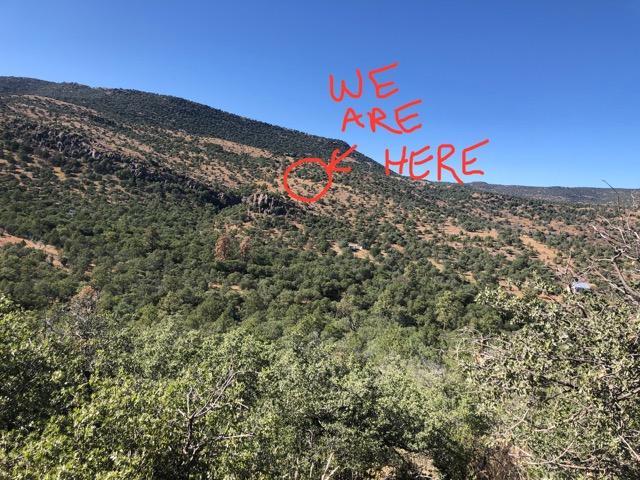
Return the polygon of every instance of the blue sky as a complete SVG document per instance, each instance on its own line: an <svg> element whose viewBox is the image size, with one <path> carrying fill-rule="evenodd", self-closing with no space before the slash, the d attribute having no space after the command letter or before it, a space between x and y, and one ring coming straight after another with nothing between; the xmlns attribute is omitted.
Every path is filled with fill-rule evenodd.
<svg viewBox="0 0 640 480"><path fill-rule="evenodd" d="M411 150L447 142L462 148L488 137L492 143L478 151L478 165L487 175L467 178L497 183L536 185L603 186L601 178L618 187L640 187L640 118L640 0L375 1L245 1L222 2L114 1L106 2L5 0L0 7L0 75L28 76L55 81L73 81L94 86L133 88L183 97L252 118L324 136L342 138L378 161L383 161L385 148L398 153L404 144ZM424 128L409 135L394 135L349 128L345 134L339 130L346 105L363 111L377 105L391 113L396 106L417 98L423 99L417 110ZM328 74L353 80L356 67L365 71L397 61L399 67L384 78L395 80L401 92L383 101L369 96L343 104L332 103L328 93Z"/></svg>

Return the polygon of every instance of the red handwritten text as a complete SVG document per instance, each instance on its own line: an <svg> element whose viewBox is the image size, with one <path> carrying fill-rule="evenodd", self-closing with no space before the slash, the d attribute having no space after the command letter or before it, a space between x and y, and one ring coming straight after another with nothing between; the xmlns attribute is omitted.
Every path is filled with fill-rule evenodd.
<svg viewBox="0 0 640 480"><path fill-rule="evenodd" d="M433 161L433 167L437 181L442 181L444 171L458 183L463 184L461 176L484 175L484 170L469 168L479 160L470 156L471 152L488 144L490 139L486 139L459 150L453 144L441 144L432 148L429 144L411 152L404 145L398 158L393 156L389 148L385 149L385 173L389 176L395 166L398 174L405 174L404 167L408 165L408 175L413 180L425 180L432 172L423 166ZM335 149L328 164L320 158L305 158L297 161L287 167L284 174L284 188L291 198L308 203L315 202L324 196L332 185L334 172L347 173L351 171L351 167L337 167L340 162L356 149L355 145L342 154ZM413 109L422 104L422 99L415 99L391 109L389 116L386 109L374 105L368 112L359 112L351 106L346 108L342 118L341 131L346 132L348 127L364 129L368 129L373 133L384 131L398 135L413 134L424 126L418 119L419 114ZM346 99L361 99L369 83L376 99L386 100L400 92L395 82L384 77L398 67L398 61L384 66L370 70L367 75L368 83L359 68L355 69L356 81L350 84L342 78L339 82L339 88L333 74L329 74L329 95L334 102L339 103ZM291 190L288 179L292 171L306 163L314 163L323 167L328 179L323 189L313 197L306 197L295 193ZM458 153L460 169L454 167L457 151Z"/></svg>

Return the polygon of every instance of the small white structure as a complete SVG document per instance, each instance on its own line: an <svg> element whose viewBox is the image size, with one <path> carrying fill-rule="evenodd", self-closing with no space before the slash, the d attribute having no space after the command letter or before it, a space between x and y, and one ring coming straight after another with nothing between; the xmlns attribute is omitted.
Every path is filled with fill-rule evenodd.
<svg viewBox="0 0 640 480"><path fill-rule="evenodd" d="M363 248L362 246L356 243L350 242L349 241L348 246L352 252L356 252L362 250Z"/></svg>
<svg viewBox="0 0 640 480"><path fill-rule="evenodd" d="M587 282L581 281L575 281L571 283L570 287L570 291L575 294L588 292L592 290L592 289L591 285Z"/></svg>

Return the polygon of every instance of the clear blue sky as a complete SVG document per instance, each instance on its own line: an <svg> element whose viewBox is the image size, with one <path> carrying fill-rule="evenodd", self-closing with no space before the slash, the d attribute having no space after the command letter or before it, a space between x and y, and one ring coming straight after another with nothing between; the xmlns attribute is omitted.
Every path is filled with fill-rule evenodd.
<svg viewBox="0 0 640 480"><path fill-rule="evenodd" d="M73 81L94 86L132 88L180 96L252 118L358 144L359 150L382 162L387 145L397 152L402 144L417 149L427 144L452 143L461 147L489 137L490 145L478 151L485 177L474 177L488 182L536 185L603 186L601 178L619 187L640 187L640 0L362 1L231 1L227 2L167 1L55 1L5 0L0 7L0 75L30 76L53 81ZM392 76L401 92L382 102L368 97L348 104L363 110L375 105L391 110L404 101L420 98L424 101L418 110L424 128L410 135L396 136L350 129L344 134L339 130L344 106L333 103L328 96L328 74L352 78L356 66L366 71L398 60L399 66Z"/></svg>

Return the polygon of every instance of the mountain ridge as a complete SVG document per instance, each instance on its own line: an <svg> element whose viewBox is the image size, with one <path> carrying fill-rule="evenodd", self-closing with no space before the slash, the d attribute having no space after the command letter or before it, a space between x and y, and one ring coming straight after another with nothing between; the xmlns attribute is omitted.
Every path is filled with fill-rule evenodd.
<svg viewBox="0 0 640 480"><path fill-rule="evenodd" d="M73 82L55 82L25 77L0 76L0 98L13 95L36 95L72 103L108 113L118 119L145 125L158 125L173 129L178 129L192 135L209 135L228 141L268 150L276 154L294 159L311 156L329 158L334 149L346 150L349 146L344 140L323 137L241 116L206 105L177 97L130 89L91 87ZM484 182L469 182L464 185L475 190L537 200L557 202L604 204L620 201L626 203L640 195L640 189L615 189L600 187L565 187L561 186L543 187L536 186L491 184ZM356 152L351 156L373 170L381 171L382 165L360 152ZM135 107L145 101L146 110L142 111ZM448 185L447 183L427 182L433 185ZM167 110L172 112L171 117L166 114Z"/></svg>
<svg viewBox="0 0 640 480"><path fill-rule="evenodd" d="M277 152L290 156L301 155L321 155L328 158L334 148L344 150L350 146L345 141L323 137L249 118L176 96L160 94L131 89L92 87L73 82L53 82L25 77L12 77L0 76L0 95L39 95L79 104L92 108L98 106L105 111L120 117L128 114L128 120L136 120L142 123L163 124L171 128L179 128L190 134L218 136L226 140L243 142L259 148L265 148L266 136L281 137L283 143L297 147L296 152L289 152L290 147ZM148 106L149 112L136 111L132 106L135 102L126 103L112 101L117 96L144 98L152 101ZM172 111L175 119L167 119L160 109L178 107ZM353 156L378 166L377 162L358 152ZM202 117L200 123L193 122L192 116ZM227 124L231 124L237 131L226 130ZM301 146L300 137L304 137L305 147Z"/></svg>

